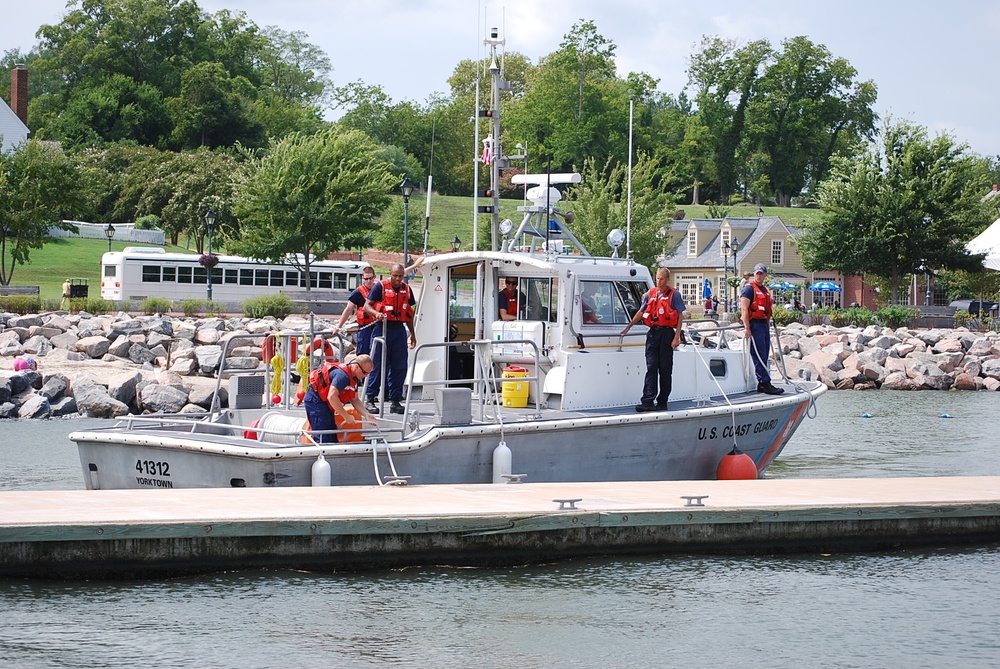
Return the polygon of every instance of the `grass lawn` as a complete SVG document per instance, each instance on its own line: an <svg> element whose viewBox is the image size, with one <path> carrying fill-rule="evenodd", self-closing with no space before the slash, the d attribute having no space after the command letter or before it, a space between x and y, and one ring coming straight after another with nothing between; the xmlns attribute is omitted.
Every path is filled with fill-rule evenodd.
<svg viewBox="0 0 1000 669"><path fill-rule="evenodd" d="M32 250L29 264L16 266L11 285L39 285L41 299L58 299L61 295L61 285L65 279L78 277L89 279L90 297L99 297L101 255L108 250L106 240L53 238L43 248ZM432 210L428 236L430 249L449 250L454 237L459 237L465 250L471 248L473 237L473 198L465 196L435 196L431 200ZM821 211L814 209L763 207L766 216L779 216L787 225L796 226L803 222L818 220ZM410 202L410 225L423 229L426 208L424 196L413 195ZM501 200L501 219L509 218L518 224L523 216L516 208L524 203L519 199ZM756 205L735 205L729 208L729 215L736 217L756 217ZM677 205L677 209L684 209L686 218L706 218L707 206ZM479 232L481 244L489 238L488 217L482 214ZM121 251L126 246L139 246L133 243L112 242L113 250ZM166 246L167 252L193 252L183 247ZM562 203L564 210L573 211L572 203ZM487 204L482 198L479 204Z"/></svg>

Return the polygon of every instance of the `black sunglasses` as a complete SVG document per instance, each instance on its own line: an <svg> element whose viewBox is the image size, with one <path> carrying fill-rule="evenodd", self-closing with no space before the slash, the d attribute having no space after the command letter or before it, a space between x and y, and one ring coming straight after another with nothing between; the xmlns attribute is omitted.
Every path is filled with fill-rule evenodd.
<svg viewBox="0 0 1000 669"><path fill-rule="evenodd" d="M517 281L507 280L506 283L508 285L517 285Z"/></svg>

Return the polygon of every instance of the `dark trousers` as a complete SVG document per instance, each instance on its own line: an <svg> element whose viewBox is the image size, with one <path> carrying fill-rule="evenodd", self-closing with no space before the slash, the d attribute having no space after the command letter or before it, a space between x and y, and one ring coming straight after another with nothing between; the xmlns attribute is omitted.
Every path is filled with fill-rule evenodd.
<svg viewBox="0 0 1000 669"><path fill-rule="evenodd" d="M315 431L339 429L336 422L336 415L325 401L310 387L304 396L303 405L310 424L310 429ZM336 434L321 434L313 436L314 440L320 443L334 443L338 441Z"/></svg>
<svg viewBox="0 0 1000 669"><path fill-rule="evenodd" d="M769 363L770 345L770 338L769 321L765 319L753 319L749 320L752 343L752 349L751 354L758 383L770 383Z"/></svg>
<svg viewBox="0 0 1000 669"><path fill-rule="evenodd" d="M372 339L375 325L370 325L370 326L359 329L356 336L356 355L371 354Z"/></svg>
<svg viewBox="0 0 1000 669"><path fill-rule="evenodd" d="M386 396L391 400L403 400L403 388L408 365L408 330L404 324L390 324L387 330L385 347L373 345L374 351L372 356L374 364L373 372L368 378L365 394L369 397L374 397L378 395L380 390L380 373L383 356L386 360ZM383 324L379 323L373 327L373 338L382 336Z"/></svg>
<svg viewBox="0 0 1000 669"><path fill-rule="evenodd" d="M668 327L651 327L647 332L645 349L646 371L641 402L645 404L655 404L661 407L665 407L671 390L672 376L673 349L672 344L675 334L674 328Z"/></svg>

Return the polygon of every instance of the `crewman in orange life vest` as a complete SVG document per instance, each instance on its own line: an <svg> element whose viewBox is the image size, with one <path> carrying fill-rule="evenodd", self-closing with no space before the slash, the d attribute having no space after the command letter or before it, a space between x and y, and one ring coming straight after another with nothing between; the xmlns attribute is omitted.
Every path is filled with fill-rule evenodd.
<svg viewBox="0 0 1000 669"><path fill-rule="evenodd" d="M752 341L751 357L754 363L756 377L758 381L758 392L773 395L780 395L785 391L772 385L768 366L770 353L770 321L772 310L772 299L770 291L764 284L767 273L767 266L759 262L754 268L753 279L744 286L740 295L740 306L741 316L744 326L744 336Z"/></svg>
<svg viewBox="0 0 1000 669"><path fill-rule="evenodd" d="M309 387L304 398L303 403L312 431L326 431L338 429L343 421L352 422L353 418L346 409L347 404L352 405L363 420L374 422L374 418L366 409L357 393L357 388L371 372L374 365L371 357L366 354L356 356L350 363L327 362L311 372L309 378ZM318 434L314 439L321 443L337 442L337 434Z"/></svg>
<svg viewBox="0 0 1000 669"><path fill-rule="evenodd" d="M356 336L356 351L358 355L371 353L371 344L373 327L364 327L374 323L375 319L364 312L364 304L375 282L375 270L371 267L365 267L362 272L362 284L352 291L348 297L348 302L337 323L332 330L336 335L343 327L345 323L352 314L356 314L356 320L358 328Z"/></svg>
<svg viewBox="0 0 1000 669"><path fill-rule="evenodd" d="M656 273L656 286L650 289L632 320L621 332L622 337L640 320L648 327L645 349L646 371L640 404L635 407L638 412L666 410L672 386L672 364L673 352L681 343L681 331L685 307L681 294L670 285L670 270L662 266Z"/></svg>
<svg viewBox="0 0 1000 669"><path fill-rule="evenodd" d="M390 413L403 414L403 386L407 370L408 358L406 331L409 330L409 348L416 348L416 337L413 322L415 299L409 287L403 280L405 270L401 264L394 264L391 269L389 279L376 283L369 294L364 307L366 314L378 320L374 328L373 339L385 335L386 391L391 402ZM369 410L373 409L380 389L380 379L378 371L381 367L383 355L382 347L375 347L373 358L376 373L369 378L366 390L366 402Z"/></svg>

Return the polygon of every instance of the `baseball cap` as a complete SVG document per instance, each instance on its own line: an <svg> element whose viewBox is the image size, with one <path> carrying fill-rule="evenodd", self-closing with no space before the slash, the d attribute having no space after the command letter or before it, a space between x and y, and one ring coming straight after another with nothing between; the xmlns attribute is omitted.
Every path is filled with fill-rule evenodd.
<svg viewBox="0 0 1000 669"><path fill-rule="evenodd" d="M755 274L759 272L764 273L766 274L768 271L766 266L762 263L757 263L759 264L756 264L753 271Z"/></svg>

